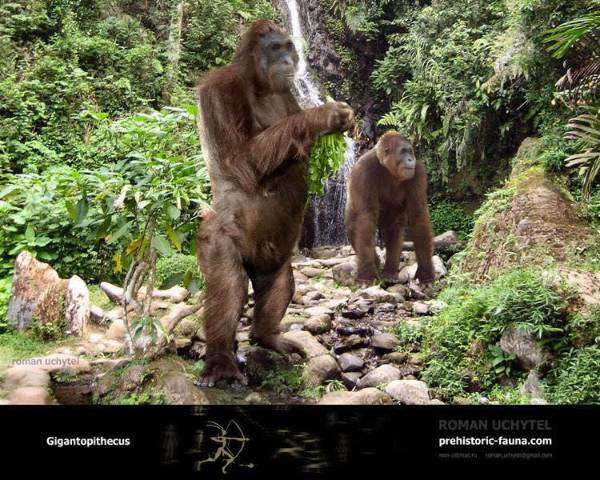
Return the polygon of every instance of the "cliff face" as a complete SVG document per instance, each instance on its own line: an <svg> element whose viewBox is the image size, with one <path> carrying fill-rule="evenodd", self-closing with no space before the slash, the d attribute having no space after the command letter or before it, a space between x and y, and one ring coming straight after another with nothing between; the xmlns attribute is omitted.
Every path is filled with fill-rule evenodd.
<svg viewBox="0 0 600 480"><path fill-rule="evenodd" d="M304 36L307 42L307 61L320 84L322 91L336 99L348 102L354 109L360 121L361 137L358 142L359 153L363 150L372 146L377 139L376 122L379 117L388 107L377 103L370 89L370 76L373 70L376 58L380 58L385 52L387 46L384 41L366 41L359 35L352 35L352 41L339 41L337 46L333 36L328 29L326 19L330 14L321 0L304 0L298 2L299 12ZM289 24L287 0L274 0L274 4L278 9L284 23ZM344 68L339 49L346 49L351 53L354 60L351 68Z"/></svg>

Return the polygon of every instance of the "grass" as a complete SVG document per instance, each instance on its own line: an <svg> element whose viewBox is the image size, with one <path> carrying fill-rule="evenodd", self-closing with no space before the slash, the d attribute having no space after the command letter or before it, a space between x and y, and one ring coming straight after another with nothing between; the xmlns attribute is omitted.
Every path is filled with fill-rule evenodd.
<svg viewBox="0 0 600 480"><path fill-rule="evenodd" d="M0 334L0 363L9 363L14 360L43 355L56 348L66 343L67 339L49 342L44 342L37 337L33 331L29 330L22 331L11 330Z"/></svg>

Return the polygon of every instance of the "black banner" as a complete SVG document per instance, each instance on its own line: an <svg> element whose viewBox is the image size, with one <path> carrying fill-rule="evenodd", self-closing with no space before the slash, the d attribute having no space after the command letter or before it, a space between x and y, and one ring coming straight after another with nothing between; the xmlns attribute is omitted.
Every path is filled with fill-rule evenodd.
<svg viewBox="0 0 600 480"><path fill-rule="evenodd" d="M52 476L85 478L85 472L116 478L142 474L166 474L170 478L253 478L276 474L286 479L316 476L340 477L404 471L410 467L487 465L494 468L519 463L553 468L557 464L581 465L594 463L599 451L594 438L600 423L599 409L591 407L511 407L507 406L457 407L432 406L426 407L214 406L179 407L7 407L0 408L3 468L29 474L38 471Z"/></svg>

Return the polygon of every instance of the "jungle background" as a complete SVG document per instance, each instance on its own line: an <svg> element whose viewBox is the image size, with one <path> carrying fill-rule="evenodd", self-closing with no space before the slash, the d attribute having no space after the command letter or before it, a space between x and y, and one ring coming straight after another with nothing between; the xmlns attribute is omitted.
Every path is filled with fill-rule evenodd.
<svg viewBox="0 0 600 480"><path fill-rule="evenodd" d="M410 136L429 173L430 212L436 235L453 229L463 242L460 250L444 254L450 274L439 282L437 307L419 322L397 322L392 330L398 342L393 349L418 367L408 374L426 382L434 397L450 403L529 403L532 397L558 403L600 403L600 241L600 101L598 97L600 2L591 0L468 0L464 1L308 0L300 8L317 22L307 36L307 58L324 92L353 106L359 118L358 152L372 146L380 134L391 128ZM201 206L210 203L210 187L196 128L195 84L206 71L229 62L243 25L259 18L281 19L280 3L263 0L102 0L0 1L0 355L4 362L43 354L65 343L58 320L18 331L7 318L15 260L22 250L51 265L63 279L76 274L89 285L92 302L107 307L100 281L121 285L137 256L154 253L156 288L183 285L195 296L204 286L196 267L194 238ZM330 392L347 388L337 379L307 392L296 368L270 372L260 386L317 399ZM502 348L500 340L509 331L527 332L545 353L534 379L515 353ZM149 389L145 373L134 389L124 389L103 403L168 403L158 388ZM150 314L138 323L140 333L158 328ZM522 213L536 213L537 230L523 223ZM187 362L187 373L197 373L203 362ZM73 382L75 375L52 380ZM577 284L586 290L586 299L577 291ZM135 368L150 360L136 359Z"/></svg>

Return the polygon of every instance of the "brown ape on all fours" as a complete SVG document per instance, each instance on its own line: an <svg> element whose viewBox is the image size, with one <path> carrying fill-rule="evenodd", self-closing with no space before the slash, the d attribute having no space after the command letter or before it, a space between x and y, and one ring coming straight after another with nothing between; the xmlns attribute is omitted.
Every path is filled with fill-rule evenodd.
<svg viewBox="0 0 600 480"><path fill-rule="evenodd" d="M314 140L320 135L349 129L353 123L353 112L346 103L335 102L302 111L290 90L299 57L286 31L270 21L259 21L251 25L242 37L231 64L210 72L199 85L199 126L203 152L208 165L213 197L212 212L206 212L196 238L199 263L206 280L206 295L204 307L204 322L207 344L205 367L198 381L198 385L211 386L220 379L242 379L234 354L236 329L248 296L248 279L252 282L255 298L251 337L259 345L283 353L302 353L302 348L279 335L279 324L293 295L294 283L290 260L300 233L307 193L308 156Z"/></svg>
<svg viewBox="0 0 600 480"><path fill-rule="evenodd" d="M386 252L385 264L381 273L383 279L392 280L397 279L403 244L403 231L406 224L411 227L418 267L416 277L422 283L434 281L432 232L427 205L427 181L425 168L422 163L416 160L411 142L396 132L387 132L381 138L375 147L360 158L352 169L349 182L345 218L347 233L351 243L357 255L357 281L362 284L371 284L379 275L379 259L376 252L376 233L378 228L382 233Z"/></svg>

